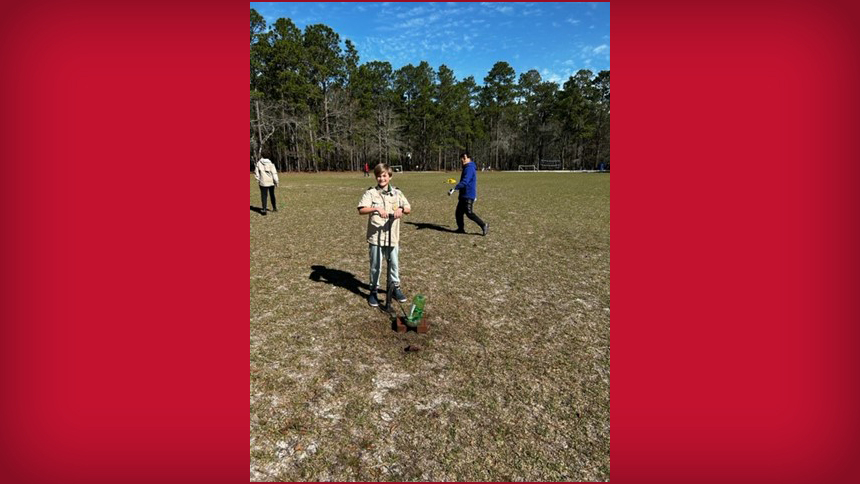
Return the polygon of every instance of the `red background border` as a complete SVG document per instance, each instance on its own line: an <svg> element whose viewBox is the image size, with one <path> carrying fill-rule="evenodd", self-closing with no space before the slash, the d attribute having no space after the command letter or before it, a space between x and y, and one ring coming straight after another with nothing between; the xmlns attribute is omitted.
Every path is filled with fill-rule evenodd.
<svg viewBox="0 0 860 484"><path fill-rule="evenodd" d="M2 239L0 305L0 474L5 482L242 480L246 463L248 269L246 142L240 134L247 118L245 4L202 2L139 4L22 2L4 7L0 27L0 134ZM857 380L858 205L858 9L849 2L724 2L714 5L663 2L638 5L615 4L612 15L617 110L613 120L616 283L613 477L632 481L857 480L858 404Z"/></svg>
<svg viewBox="0 0 860 484"><path fill-rule="evenodd" d="M616 113L613 118L614 281L616 306L612 322L615 350L612 412L614 477L638 481L757 481L804 482L829 480L857 482L858 405L856 364L858 271L858 83L858 7L845 2L728 2L705 4L666 2L616 5L612 13L614 65L616 69Z"/></svg>

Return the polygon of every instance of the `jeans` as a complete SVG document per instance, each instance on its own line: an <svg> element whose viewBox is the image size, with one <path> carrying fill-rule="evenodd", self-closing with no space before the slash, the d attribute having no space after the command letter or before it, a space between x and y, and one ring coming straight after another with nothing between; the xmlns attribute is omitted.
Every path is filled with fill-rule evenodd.
<svg viewBox="0 0 860 484"><path fill-rule="evenodd" d="M386 247L369 244L370 264L370 285L372 289L378 287L380 276L382 260L390 255L388 266L388 281L395 285L400 285L399 272L399 247Z"/></svg>

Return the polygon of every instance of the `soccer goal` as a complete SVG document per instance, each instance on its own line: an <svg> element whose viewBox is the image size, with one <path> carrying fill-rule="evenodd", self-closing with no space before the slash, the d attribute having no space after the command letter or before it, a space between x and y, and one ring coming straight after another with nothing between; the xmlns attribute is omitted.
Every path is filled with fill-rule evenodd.
<svg viewBox="0 0 860 484"><path fill-rule="evenodd" d="M536 165L518 165L518 171L536 171Z"/></svg>
<svg viewBox="0 0 860 484"><path fill-rule="evenodd" d="M540 170L546 170L550 171L555 170L562 170L562 162L559 160L540 160Z"/></svg>
<svg viewBox="0 0 860 484"><path fill-rule="evenodd" d="M390 168L391 168L393 172L402 172L403 170L402 165L391 165Z"/></svg>

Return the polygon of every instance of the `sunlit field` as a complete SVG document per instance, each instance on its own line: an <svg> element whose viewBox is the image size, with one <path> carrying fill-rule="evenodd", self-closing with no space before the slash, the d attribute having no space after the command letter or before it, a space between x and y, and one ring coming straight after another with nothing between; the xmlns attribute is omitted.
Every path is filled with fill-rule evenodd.
<svg viewBox="0 0 860 484"><path fill-rule="evenodd" d="M403 291L410 300L419 292L427 297L428 334L394 332L388 314L368 306L368 250L365 238L366 216L357 215L357 201L375 179L358 173L279 175L278 212L260 215L260 192L252 174L250 180L250 479L254 481L340 480L521 481L610 480L610 175L594 173L478 173L478 197L474 211L491 225L488 237L481 236L479 226L466 219L467 234L454 234L456 195L447 196L448 178L459 178L459 173L396 173L391 182L406 194L413 208L401 230L400 268Z"/></svg>

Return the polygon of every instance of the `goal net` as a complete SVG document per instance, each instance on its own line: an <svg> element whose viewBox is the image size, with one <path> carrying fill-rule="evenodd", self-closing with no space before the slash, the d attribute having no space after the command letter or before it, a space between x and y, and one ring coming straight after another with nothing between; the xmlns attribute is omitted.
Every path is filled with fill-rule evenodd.
<svg viewBox="0 0 860 484"><path fill-rule="evenodd" d="M559 160L540 160L540 170L562 170L562 162Z"/></svg>
<svg viewBox="0 0 860 484"><path fill-rule="evenodd" d="M536 165L518 165L518 171L536 171Z"/></svg>
<svg viewBox="0 0 860 484"><path fill-rule="evenodd" d="M390 168L391 168L393 172L402 172L403 170L402 165L391 165Z"/></svg>

